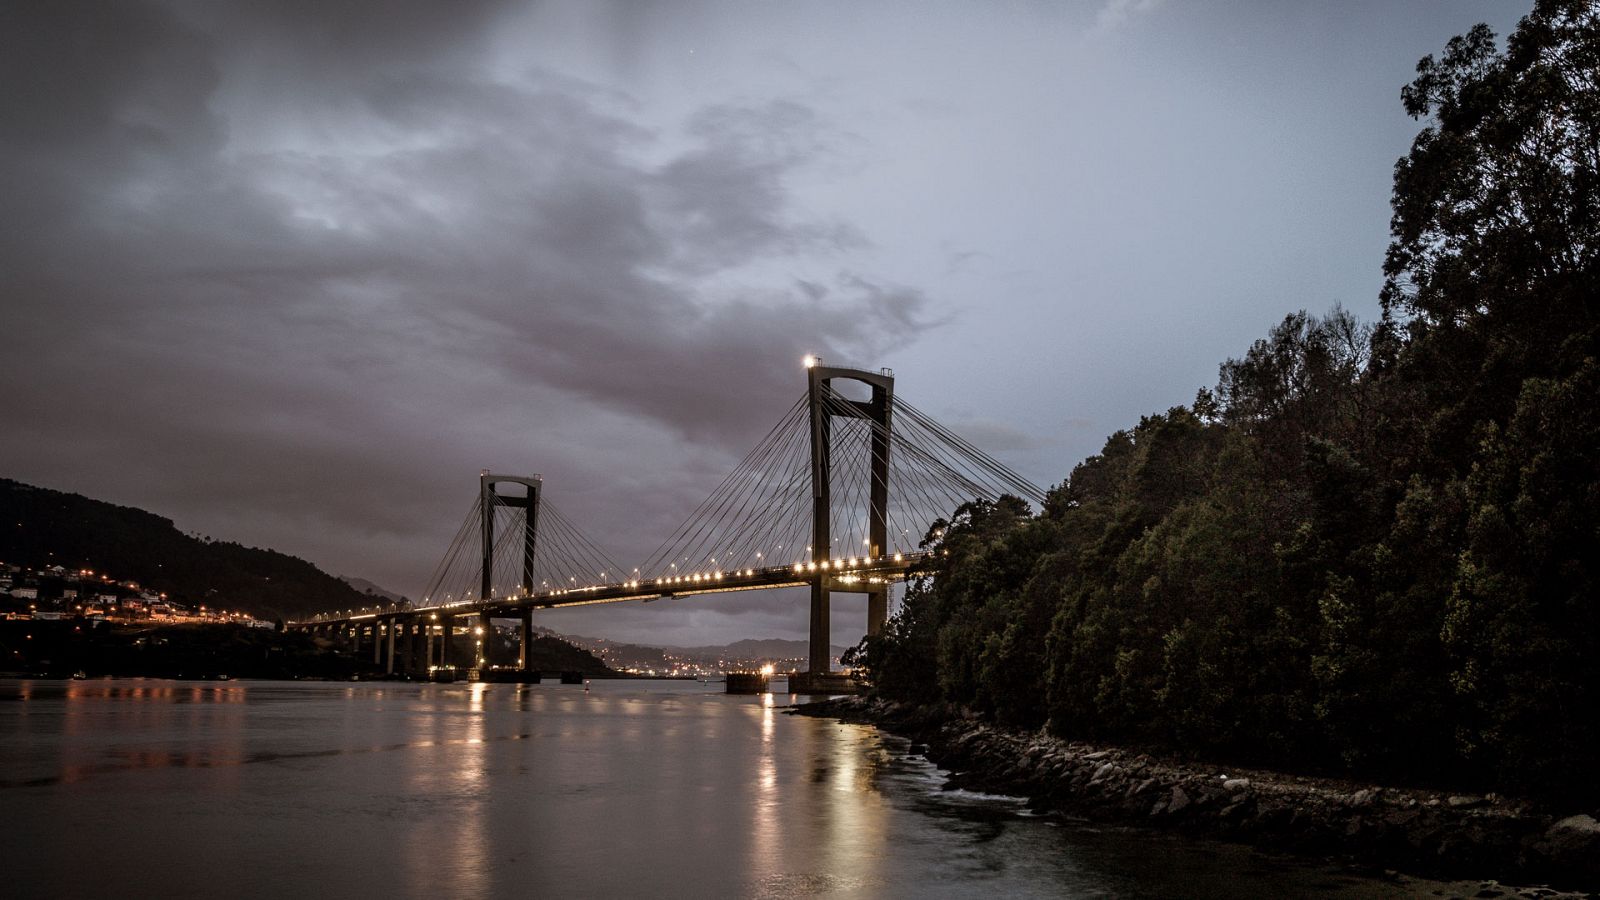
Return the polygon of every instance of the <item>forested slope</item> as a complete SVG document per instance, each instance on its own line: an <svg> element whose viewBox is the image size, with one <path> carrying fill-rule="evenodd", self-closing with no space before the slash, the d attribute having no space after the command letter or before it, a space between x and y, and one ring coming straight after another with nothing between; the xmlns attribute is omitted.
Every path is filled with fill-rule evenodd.
<svg viewBox="0 0 1600 900"><path fill-rule="evenodd" d="M70 569L86 568L168 594L172 599L191 604L206 604L244 611L269 620L334 609L357 608L374 603L373 599L304 560L278 552L196 537L180 532L170 520L139 509L114 505L78 495L35 487L0 478L0 561L37 568L61 565Z"/></svg>
<svg viewBox="0 0 1600 900"><path fill-rule="evenodd" d="M1250 762L1421 781L1445 781L1591 801L1600 798L1600 620L1594 595L1600 552L1600 110L1600 17L1593 3L1545 0L1525 19L1501 51L1485 25L1451 41L1441 57L1424 59L1402 102L1425 126L1396 167L1382 321L1367 326L1338 309L1322 317L1295 312L1240 357L1223 363L1216 387L1111 436L1101 452L1076 467L1036 515L1020 501L968 505L928 542L943 551L880 639L865 641L860 656L880 692L903 699L965 703L1005 721L1079 737L1133 742Z"/></svg>

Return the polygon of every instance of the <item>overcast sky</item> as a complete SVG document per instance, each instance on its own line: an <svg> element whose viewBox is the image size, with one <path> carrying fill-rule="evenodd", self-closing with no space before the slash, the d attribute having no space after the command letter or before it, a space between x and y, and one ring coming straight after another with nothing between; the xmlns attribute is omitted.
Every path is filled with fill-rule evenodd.
<svg viewBox="0 0 1600 900"><path fill-rule="evenodd" d="M163 513L185 530L285 551L416 596L475 496L478 470L544 474L548 496L614 559L642 561L804 390L803 353L835 364L895 368L898 393L1046 487L1142 414L1184 403L1287 312L1340 305L1375 318L1392 167L1417 130L1398 101L1418 59L1481 20L1505 35L1527 4L1432 0L1361 2L714 3L16 2L0 4L0 476ZM747 637L805 637L806 593L791 591L564 610L541 620L557 630L656 643L707 644ZM839 598L834 641L852 644L865 625L861 601Z"/></svg>

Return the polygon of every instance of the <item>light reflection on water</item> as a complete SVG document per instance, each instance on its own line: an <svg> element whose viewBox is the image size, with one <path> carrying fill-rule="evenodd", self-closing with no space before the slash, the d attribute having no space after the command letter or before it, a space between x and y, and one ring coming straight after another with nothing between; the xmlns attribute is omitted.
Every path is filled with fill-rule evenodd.
<svg viewBox="0 0 1600 900"><path fill-rule="evenodd" d="M8 884L26 896L283 896L293 894L424 897L577 896L1143 896L1325 893L1370 896L1394 892L1390 886L1228 848L1029 818L1015 800L940 792L941 773L871 729L781 714L788 697L725 695L697 682L595 682L589 692L578 686L352 684L232 682L225 685L137 681L0 682L0 820L8 824Z"/></svg>

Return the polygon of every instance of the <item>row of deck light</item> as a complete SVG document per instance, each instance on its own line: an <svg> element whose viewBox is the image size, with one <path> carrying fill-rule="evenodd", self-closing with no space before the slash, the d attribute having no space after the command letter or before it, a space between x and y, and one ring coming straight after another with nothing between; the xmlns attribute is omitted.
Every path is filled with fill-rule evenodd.
<svg viewBox="0 0 1600 900"><path fill-rule="evenodd" d="M798 561L793 564L792 571L796 574L820 571L840 571L886 562L890 557L873 558L865 556L858 558L852 557L844 560ZM753 577L758 570L751 568L741 570L723 571L659 577L652 582L656 585L704 584L722 581L725 576L738 577ZM589 585L549 591L549 596L566 596L578 593L590 593L600 590L604 585ZM471 591L465 599L456 601L448 599L440 606L453 607L471 604ZM639 589L643 583L642 579L634 578L621 583L621 587L628 589ZM899 563L905 560L904 552L896 552L892 557L893 562ZM851 576L845 579L847 583L860 580L860 576ZM431 597L423 597L423 603L431 602Z"/></svg>
<svg viewBox="0 0 1600 900"><path fill-rule="evenodd" d="M743 570L733 570L729 571L717 570L706 573L695 573L688 575L667 575L653 580L656 585L690 584L720 581L726 576L737 577L750 577L754 575L756 570L748 568ZM634 582L635 587L639 582Z"/></svg>
<svg viewBox="0 0 1600 900"><path fill-rule="evenodd" d="M866 556L859 558L852 557L845 560L797 561L793 566L793 571L797 574L809 571L814 572L819 570L826 571L832 569L837 571L862 566L867 566L886 561L889 557L875 559ZM892 558L895 563L904 562L904 553L896 552Z"/></svg>

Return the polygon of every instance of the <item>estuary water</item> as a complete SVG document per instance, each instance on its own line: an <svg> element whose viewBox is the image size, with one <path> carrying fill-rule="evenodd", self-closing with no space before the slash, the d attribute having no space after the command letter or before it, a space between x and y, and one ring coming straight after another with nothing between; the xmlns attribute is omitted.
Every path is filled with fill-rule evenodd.
<svg viewBox="0 0 1600 900"><path fill-rule="evenodd" d="M1429 892L1421 882L1388 882L1239 848L1030 815L1016 799L940 790L944 776L900 741L870 728L783 714L788 695L730 696L693 681L596 681L590 686L380 684L124 680L0 681L0 816L6 845L0 895L11 897L680 897L1008 897L1401 896Z"/></svg>

